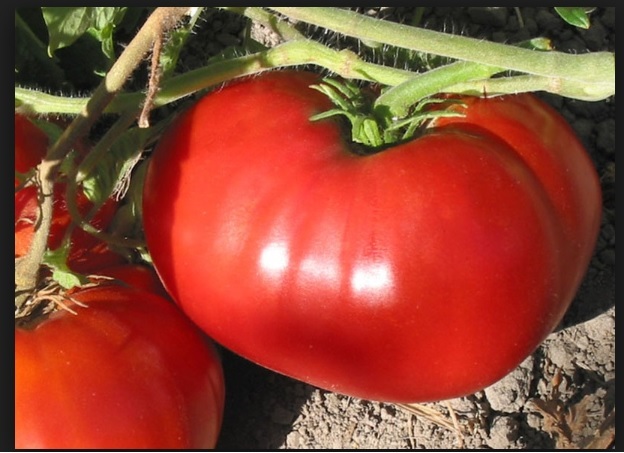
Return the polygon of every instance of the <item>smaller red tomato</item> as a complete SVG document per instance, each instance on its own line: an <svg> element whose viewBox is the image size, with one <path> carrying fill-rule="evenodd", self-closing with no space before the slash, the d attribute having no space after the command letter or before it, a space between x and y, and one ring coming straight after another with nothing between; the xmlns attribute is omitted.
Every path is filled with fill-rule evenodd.
<svg viewBox="0 0 624 453"><path fill-rule="evenodd" d="M206 449L215 447L221 426L224 406L224 379L220 359L215 348L178 309L175 305L158 296L139 289L114 285L105 285L73 292L70 298L88 307L70 304L76 315L60 310L30 329L15 328L15 448L22 449Z"/></svg>

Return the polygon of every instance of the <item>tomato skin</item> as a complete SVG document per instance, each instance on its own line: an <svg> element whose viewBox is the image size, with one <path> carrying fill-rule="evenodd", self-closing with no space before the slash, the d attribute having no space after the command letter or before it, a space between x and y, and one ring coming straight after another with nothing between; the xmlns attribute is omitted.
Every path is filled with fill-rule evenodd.
<svg viewBox="0 0 624 453"><path fill-rule="evenodd" d="M526 95L522 96L502 96L491 99L472 97L463 99L465 106L455 105L454 109L464 114L460 117L447 117L437 119L435 126L439 128L447 126L462 130L480 133L489 132L504 140L516 152L538 177L552 204L568 244L563 253L567 254L563 261L570 268L564 272L569 279L565 286L569 291L563 298L573 298L582 280L594 250L595 240L599 232L601 217L601 193L599 179L589 156L570 125L550 106L535 96Z"/></svg>
<svg viewBox="0 0 624 453"><path fill-rule="evenodd" d="M104 267L124 263L124 258L108 248L106 244L80 228L75 228L72 234L70 252L68 263L71 269L77 272L86 273ZM47 136L24 116L15 114L15 170L24 173L39 164L45 155L48 144ZM15 194L15 258L23 256L28 252L35 233L35 226L40 207L37 198L37 189L34 185L20 189ZM65 198L66 183L55 183L52 222L47 246L53 250L60 246L65 232L71 221ZM108 199L96 214L91 224L98 229L105 229L112 220L118 205L117 200ZM81 191L76 201L79 210L84 216L93 205ZM17 177L14 185L18 187Z"/></svg>
<svg viewBox="0 0 624 453"><path fill-rule="evenodd" d="M276 72L235 83L203 98L177 120L162 138L148 168L144 191L144 227L148 246L157 271L170 295L199 326L220 344L261 365L325 389L368 399L395 402L435 401L473 393L497 381L516 367L556 327L570 303L590 249L595 245L600 208L600 192L591 162L584 156L557 202L551 199L554 186L540 180L549 176L534 170L504 137L492 131L456 126L433 128L420 138L369 156L355 156L335 120L309 122L308 117L332 107L323 95L306 87L320 80L309 72ZM572 142L570 129L551 128L550 133ZM589 227L562 220L562 205L570 218L587 219ZM546 144L538 150L549 161L554 151ZM586 204L569 194L586 193ZM494 110L489 122L500 121ZM569 252L582 244L583 252ZM543 143L558 142L554 136Z"/></svg>
<svg viewBox="0 0 624 453"><path fill-rule="evenodd" d="M140 264L125 263L123 264L115 265L97 270L97 276L109 277L114 279L123 284L142 289L169 299L170 297L167 293L153 268L146 265Z"/></svg>
<svg viewBox="0 0 624 453"><path fill-rule="evenodd" d="M89 306L85 308L74 305L77 315L62 311L56 312L31 330L15 329L15 447L29 449L169 449L214 448L221 426L224 401L224 383L220 359L213 346L174 305L160 297L135 288L105 285L73 293L72 297Z"/></svg>

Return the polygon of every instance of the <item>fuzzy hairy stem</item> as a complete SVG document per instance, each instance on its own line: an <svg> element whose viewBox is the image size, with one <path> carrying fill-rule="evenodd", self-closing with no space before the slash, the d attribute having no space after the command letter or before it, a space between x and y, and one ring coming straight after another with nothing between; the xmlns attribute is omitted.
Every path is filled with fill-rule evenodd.
<svg viewBox="0 0 624 453"><path fill-rule="evenodd" d="M451 58L505 69L547 78L552 81L547 86L550 92L563 96L588 101L599 101L615 94L615 55L609 52L597 52L582 54L568 54L560 52L538 52L513 46L456 35L448 34L377 19L343 9L327 7L271 7L269 8L288 17L332 30L361 40L372 41Z"/></svg>
<svg viewBox="0 0 624 453"><path fill-rule="evenodd" d="M153 101L154 108L163 106L202 90L235 78L253 74L276 68L298 66L306 64L313 64L323 67L344 77L394 86L407 81L413 76L413 72L366 62L350 51L345 50L339 51L328 48L321 44L310 40L297 40L286 42L273 48L253 54L221 61L182 74L169 79L162 84ZM88 98L67 99L23 88L15 88L15 96L27 109L41 113L63 113L78 114L88 102ZM125 93L116 97L103 112L108 113L120 113L138 104L144 95L140 93Z"/></svg>
<svg viewBox="0 0 624 453"><path fill-rule="evenodd" d="M493 75L503 71L503 68L461 61L437 68L415 76L409 80L390 89L379 96L375 102L375 109L380 111L388 110L391 115L397 117L404 117L408 112L409 108L419 100L442 91L448 91L449 87L464 82L472 82L489 78Z"/></svg>

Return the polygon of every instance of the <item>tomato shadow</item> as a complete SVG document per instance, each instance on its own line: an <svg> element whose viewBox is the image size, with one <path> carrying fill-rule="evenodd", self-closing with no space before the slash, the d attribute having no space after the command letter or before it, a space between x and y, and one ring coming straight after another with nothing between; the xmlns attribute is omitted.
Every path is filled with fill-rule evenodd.
<svg viewBox="0 0 624 453"><path fill-rule="evenodd" d="M309 385L274 372L253 363L222 347L221 351L226 383L226 398L223 424L216 450L239 451L275 450L285 445L286 437L293 429L293 425L303 406L315 388Z"/></svg>
<svg viewBox="0 0 624 453"><path fill-rule="evenodd" d="M606 266L599 259L600 251L600 247L597 247L588 270L579 288L575 297L563 318L556 331L559 331L590 320L598 316L607 311L615 305L615 270L614 266Z"/></svg>

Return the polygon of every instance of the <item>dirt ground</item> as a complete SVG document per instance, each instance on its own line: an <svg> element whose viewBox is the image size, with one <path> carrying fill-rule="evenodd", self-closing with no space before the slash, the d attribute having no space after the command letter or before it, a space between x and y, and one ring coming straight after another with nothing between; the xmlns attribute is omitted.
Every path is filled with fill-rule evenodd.
<svg viewBox="0 0 624 453"><path fill-rule="evenodd" d="M614 448L615 416L615 97L599 102L582 102L550 96L542 96L568 119L589 151L601 178L603 193L603 222L593 258L583 283L559 329L548 337L544 343L514 371L496 384L467 397L421 405L402 406L359 399L328 392L266 370L223 350L227 387L226 413L218 448L230 450L325 449L433 449L478 448L491 449ZM556 49L576 53L615 49L615 8L598 8L591 13L592 24L589 30L579 30L563 22L551 8L426 8L420 23L429 28L498 41L515 42L538 36L551 38ZM205 19L212 22L208 32L195 38L207 39L217 47L235 43L240 37L240 19L218 14ZM361 10L393 20L410 21L415 11L411 8L361 8Z"/></svg>

